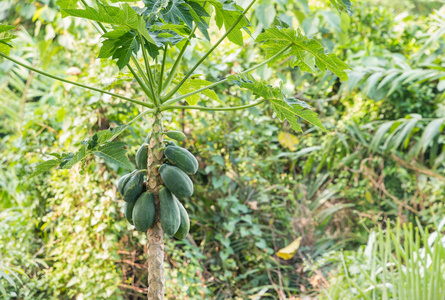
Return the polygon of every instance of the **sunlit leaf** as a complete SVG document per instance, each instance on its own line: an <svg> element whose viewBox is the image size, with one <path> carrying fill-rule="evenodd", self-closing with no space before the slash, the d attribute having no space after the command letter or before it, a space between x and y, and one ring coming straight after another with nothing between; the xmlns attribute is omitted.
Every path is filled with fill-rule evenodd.
<svg viewBox="0 0 445 300"><path fill-rule="evenodd" d="M266 52L269 59L271 57L289 46L291 47L280 57L275 60L270 62L269 65L273 65L274 62L279 59L281 60L289 56L293 56L291 63L292 66L299 66L304 71L313 72L313 66L316 65L323 73L327 68L344 81L348 80L348 76L345 70L350 68L349 66L332 53L326 54L326 50L320 42L314 39L309 38L305 36L299 31L289 28L273 28L267 30L259 35L257 38L257 42L261 43L262 47Z"/></svg>
<svg viewBox="0 0 445 300"><path fill-rule="evenodd" d="M108 32L101 37L107 38L102 45L98 58L107 58L112 57L112 59L117 59L116 63L119 69L123 69L129 62L132 54L136 54L140 50L140 45L139 40L135 32L119 29Z"/></svg>
<svg viewBox="0 0 445 300"><path fill-rule="evenodd" d="M212 84L212 82L197 78L193 79L188 79L181 87L178 91L179 94L184 95L190 93L208 85ZM221 101L215 92L211 90L207 89L202 92L202 94L203 94L212 100L222 103ZM198 93L193 95L186 98L185 99L189 105L194 105L198 102L200 98L200 94Z"/></svg>
<svg viewBox="0 0 445 300"><path fill-rule="evenodd" d="M251 75L232 75L228 77L229 81L238 85L243 88L246 88L253 92L254 94L267 100L271 103L274 110L278 118L282 121L287 120L293 129L298 132L302 132L301 126L298 123L298 117L318 127L324 131L326 131L325 127L318 118L316 113L310 109L310 106L305 102L297 100L294 98L289 98L284 95L280 88L270 86L263 80L257 80Z"/></svg>
<svg viewBox="0 0 445 300"><path fill-rule="evenodd" d="M67 15L77 17L88 19L94 21L120 26L122 28L116 28L127 30L133 29L140 33L149 43L156 44L149 34L145 27L145 22L142 17L137 14L135 10L126 3L123 4L119 7L105 5L97 3L98 8L97 10L91 7L87 7L84 9L62 9Z"/></svg>
<svg viewBox="0 0 445 300"><path fill-rule="evenodd" d="M51 159L53 160L48 160L44 162L39 164L36 166L34 172L27 178L31 178L39 175L57 166L61 163L61 160L59 159Z"/></svg>
<svg viewBox="0 0 445 300"><path fill-rule="evenodd" d="M14 26L8 25L4 25L0 24L0 53L4 54L9 55L12 46L10 43L16 36L11 33L10 31L16 27Z"/></svg>
<svg viewBox="0 0 445 300"><path fill-rule="evenodd" d="M94 153L95 155L104 159L108 163L117 165L123 167L127 169L132 169L134 166L130 162L126 154L127 150L123 148L127 144L123 142L109 142L98 148Z"/></svg>
<svg viewBox="0 0 445 300"><path fill-rule="evenodd" d="M284 248L280 249L277 253L277 256L283 259L288 260L292 258L296 253L300 246L300 244L302 237L299 237L296 239L290 244Z"/></svg>
<svg viewBox="0 0 445 300"><path fill-rule="evenodd" d="M280 134L279 132L278 139L279 143L285 148L290 149L288 150L294 151L297 149L295 145L299 143L299 141L298 137L288 132L281 132Z"/></svg>

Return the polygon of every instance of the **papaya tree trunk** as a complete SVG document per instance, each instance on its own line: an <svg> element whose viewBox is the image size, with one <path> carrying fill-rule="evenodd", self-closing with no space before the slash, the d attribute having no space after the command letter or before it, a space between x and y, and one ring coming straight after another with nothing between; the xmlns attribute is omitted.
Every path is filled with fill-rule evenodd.
<svg viewBox="0 0 445 300"><path fill-rule="evenodd" d="M148 178L147 189L153 193L155 197L156 214L154 224L147 230L147 241L148 277L148 291L147 298L150 300L159 300L164 299L165 287L165 281L163 261L164 261L164 233L160 221L159 193L162 183L158 169L158 166L162 164L163 154L163 135L162 118L161 113L157 113L153 119L151 135L149 140L148 157L148 163L147 168Z"/></svg>

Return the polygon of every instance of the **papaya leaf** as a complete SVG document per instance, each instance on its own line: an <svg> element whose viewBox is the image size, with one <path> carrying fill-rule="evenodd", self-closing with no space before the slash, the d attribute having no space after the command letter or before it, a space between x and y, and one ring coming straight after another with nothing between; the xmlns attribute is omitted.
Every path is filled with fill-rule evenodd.
<svg viewBox="0 0 445 300"><path fill-rule="evenodd" d="M2 53L9 56L10 50L13 46L10 43L12 39L16 38L16 36L9 32L10 30L15 29L15 26L8 25L4 25L0 24L0 53Z"/></svg>
<svg viewBox="0 0 445 300"><path fill-rule="evenodd" d="M167 23L178 24L182 21L191 29L193 26L193 21L194 19L190 11L190 6L186 4L186 2L182 0L170 0L166 8L161 11L160 17Z"/></svg>
<svg viewBox="0 0 445 300"><path fill-rule="evenodd" d="M91 7L87 7L84 9L70 9L72 8L62 9L67 15L77 17L88 19L90 20L119 26L120 28L115 29L122 29L128 31L131 29L135 30L143 36L149 43L156 44L155 42L149 34L145 27L145 22L142 17L138 15L134 9L126 3L123 4L119 7L111 6L97 3L98 8L97 10Z"/></svg>
<svg viewBox="0 0 445 300"><path fill-rule="evenodd" d="M346 10L350 16L352 15L351 4L350 0L329 0L332 5L340 12L341 12L341 9L346 9Z"/></svg>
<svg viewBox="0 0 445 300"><path fill-rule="evenodd" d="M216 24L220 30L224 26L225 30L228 30L237 20L242 14L243 8L237 5L234 1L230 0L221 1L217 0L197 0L193 2L200 3L210 3L214 8ZM250 24L247 18L244 17L228 35L228 39L233 43L240 46L243 46L243 38L242 34L241 29L247 30L247 28Z"/></svg>
<svg viewBox="0 0 445 300"><path fill-rule="evenodd" d="M59 159L52 159L41 163L36 166L34 171L28 178L28 179L39 175L57 166L61 163L61 160Z"/></svg>
<svg viewBox="0 0 445 300"><path fill-rule="evenodd" d="M56 5L60 7L62 15L63 18L68 16L68 14L62 9L75 9L79 6L78 5L79 0L57 0L56 3Z"/></svg>
<svg viewBox="0 0 445 300"><path fill-rule="evenodd" d="M112 57L112 59L117 59L116 63L120 70L122 69L129 63L132 53L137 53L140 48L140 44L137 35L134 31L128 31L119 29L108 32L101 37L107 38L103 43L99 53L98 58L107 58Z"/></svg>
<svg viewBox="0 0 445 300"><path fill-rule="evenodd" d="M72 158L66 161L60 165L60 168L63 169L70 169L76 164L86 158L87 154L87 146L83 145L72 157Z"/></svg>
<svg viewBox="0 0 445 300"><path fill-rule="evenodd" d="M161 9L165 9L169 3L169 0L143 0L144 4L145 4L146 8L144 12L144 15L151 17L158 14L163 10Z"/></svg>
<svg viewBox="0 0 445 300"><path fill-rule="evenodd" d="M109 142L99 147L94 153L95 155L104 159L108 163L117 165L127 169L131 169L134 167L130 162L126 154L127 150L123 148L127 144L123 142Z"/></svg>
<svg viewBox="0 0 445 300"><path fill-rule="evenodd" d="M184 95L192 92L201 88L209 85L213 83L211 82L197 78L191 78L186 81L185 82L178 91L179 94ZM222 102L214 91L212 90L207 89L202 92L202 94L203 94L212 100L218 101L218 102L222 103ZM194 105L198 102L200 98L200 94L195 94L186 98L185 99L189 105ZM183 78L179 78L179 82L181 79Z"/></svg>
<svg viewBox="0 0 445 300"><path fill-rule="evenodd" d="M200 31L208 41L210 41L210 37L208 31L209 26L207 21L203 18L210 18L210 16L204 8L199 4L195 2L191 1L187 4L192 8L190 11L198 28Z"/></svg>
<svg viewBox="0 0 445 300"><path fill-rule="evenodd" d="M207 40L211 40L208 33L208 24L204 18L211 17L201 5L193 1L175 0L165 1L167 0L144 0L146 8L143 14L150 18L155 16L164 22L171 25L180 25L184 24L190 31L193 27L193 21L197 24L198 28L203 34Z"/></svg>
<svg viewBox="0 0 445 300"><path fill-rule="evenodd" d="M300 30L296 31L290 28L273 28L266 30L257 37L256 41L260 43L262 47L266 52L267 58L269 58L285 48L290 46L290 48L278 58L269 62L270 66L279 59L283 59L292 56L291 65L293 67L298 66L304 71L313 72L313 67L316 66L323 72L327 69L331 71L343 81L348 81L348 76L345 70L350 68L347 64L340 60L336 55L331 53L326 54L323 46L319 41L307 37L302 34Z"/></svg>
<svg viewBox="0 0 445 300"><path fill-rule="evenodd" d="M264 98L270 102L278 118L282 121L287 120L291 126L292 129L298 132L302 132L302 128L298 123L298 118L300 118L315 126L319 127L321 130L326 131L325 127L318 118L316 113L310 109L310 107L307 103L285 96L280 88L270 86L263 80L257 80L250 74L248 75L232 75L228 77L229 81L253 92L257 96Z"/></svg>
<svg viewBox="0 0 445 300"><path fill-rule="evenodd" d="M86 162L85 158L94 153L98 157L103 158L106 162L126 168L134 168L126 155L127 150L123 148L126 144L122 142L113 142L114 139L130 126L138 117L125 125L118 126L113 129L105 130L98 132L90 138L83 141L80 149L75 153L63 153L61 154L55 153L48 154L56 158L48 160L39 164L35 167L35 171L27 178L31 178L39 175L53 168L58 167L61 169L71 169L76 163L81 163L81 169L80 173L82 174L86 168Z"/></svg>

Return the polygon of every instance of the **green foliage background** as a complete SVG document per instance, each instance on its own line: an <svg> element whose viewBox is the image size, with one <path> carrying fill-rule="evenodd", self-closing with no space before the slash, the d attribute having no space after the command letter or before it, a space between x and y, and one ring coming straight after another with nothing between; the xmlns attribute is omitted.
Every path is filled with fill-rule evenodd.
<svg viewBox="0 0 445 300"><path fill-rule="evenodd" d="M406 223L418 220L423 226L438 223L445 216L444 197L445 40L445 9L438 3L404 2L403 6L379 6L372 1L360 1L353 4L352 16L337 13L330 2L282 1L260 1L251 17L254 24L267 29L273 22L289 22L309 36L314 36L353 67L348 82L342 83L332 73L309 75L283 62L275 71L264 67L255 72L261 78L282 83L288 95L310 102L329 132L325 134L302 121L303 134L296 134L286 122L284 127L267 104L238 112L208 113L186 111L166 114L166 128L184 131L189 137L183 145L199 158L200 168L195 180L196 194L185 202L192 224L190 238L183 241L166 240L167 299L281 299L306 296L316 298L334 284L348 291L344 297L352 297L339 257L342 248L349 251L348 257L359 257L372 229L399 219ZM91 158L84 173L78 167L71 170L57 170L29 179L35 165L50 152L76 151L83 140L98 131L125 124L138 114L136 106L41 77L5 60L0 63L0 259L0 271L13 267L21 269L4 272L0 282L11 299L143 299L146 286L144 250L145 236L131 229L123 217L123 206L115 187L116 181L126 170ZM10 55L52 73L79 82L113 87L114 91L141 98L142 94L123 72L115 79L116 70L114 63L96 59L100 44L98 36L90 24L78 19L62 18L53 1L0 1L0 20L21 25L18 42ZM246 39L244 48L235 47L228 41L198 70L211 81L229 75L266 55ZM118 138L130 144L131 159L150 129L146 120L137 123ZM227 104L247 104L253 96L234 87L215 89L220 99ZM302 236L300 249L291 260L279 259L276 252ZM193 50L210 48L204 40L186 51L183 72L200 58ZM347 259L349 267L360 263L360 259ZM10 283L7 274L17 274Z"/></svg>

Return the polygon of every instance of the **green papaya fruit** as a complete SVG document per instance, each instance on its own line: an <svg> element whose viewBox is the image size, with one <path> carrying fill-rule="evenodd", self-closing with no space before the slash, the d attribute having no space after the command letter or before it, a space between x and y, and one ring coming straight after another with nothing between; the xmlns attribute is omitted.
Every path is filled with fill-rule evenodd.
<svg viewBox="0 0 445 300"><path fill-rule="evenodd" d="M166 233L170 236L174 236L178 230L180 226L181 219L180 218L180 213L176 197L165 187L160 190L159 194L160 206L160 214L161 224L164 231Z"/></svg>
<svg viewBox="0 0 445 300"><path fill-rule="evenodd" d="M183 132L179 131L167 131L169 132L164 132L165 135L170 138L180 142L185 140L186 139L186 135Z"/></svg>
<svg viewBox="0 0 445 300"><path fill-rule="evenodd" d="M159 169L160 174L163 181L166 187L176 196L181 198L193 196L193 184L191 180L186 173L177 167L166 164L163 164Z"/></svg>
<svg viewBox="0 0 445 300"><path fill-rule="evenodd" d="M180 240L184 239L187 235L190 229L190 221L189 216L186 210L183 205L182 205L178 199L175 200L177 200L177 204L179 208L180 214L180 225L174 237Z"/></svg>
<svg viewBox="0 0 445 300"><path fill-rule="evenodd" d="M167 146L164 152L165 157L174 165L178 167L186 173L192 175L197 173L198 167L198 162L196 158L187 150L183 148L175 146Z"/></svg>
<svg viewBox="0 0 445 300"><path fill-rule="evenodd" d="M148 151L148 144L146 143L144 143L138 150L136 154L135 161L136 159L136 165L138 169L147 169Z"/></svg>
<svg viewBox="0 0 445 300"><path fill-rule="evenodd" d="M128 222L132 225L134 225L133 218L133 210L135 203L136 202L131 203L125 202L124 207L124 215Z"/></svg>
<svg viewBox="0 0 445 300"><path fill-rule="evenodd" d="M132 213L134 225L137 230L143 232L147 231L153 223L155 218L155 210L154 195L149 192L143 192L139 197L134 205L133 211Z"/></svg>
<svg viewBox="0 0 445 300"><path fill-rule="evenodd" d="M123 176L119 179L117 187L120 194L123 195L124 187L130 178L136 171L135 169L134 171L130 173Z"/></svg>
<svg viewBox="0 0 445 300"><path fill-rule="evenodd" d="M142 192L144 187L143 185L144 177L144 172L140 170L138 170L132 174L126 183L123 188L123 197L124 201L129 202L131 203L136 201L138 197Z"/></svg>

